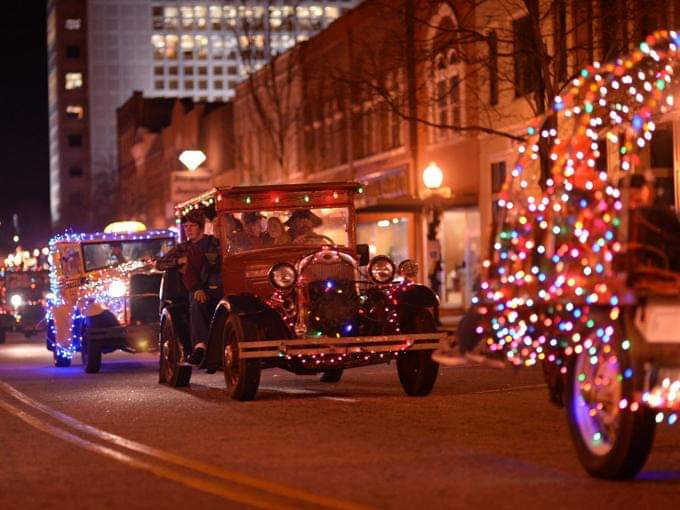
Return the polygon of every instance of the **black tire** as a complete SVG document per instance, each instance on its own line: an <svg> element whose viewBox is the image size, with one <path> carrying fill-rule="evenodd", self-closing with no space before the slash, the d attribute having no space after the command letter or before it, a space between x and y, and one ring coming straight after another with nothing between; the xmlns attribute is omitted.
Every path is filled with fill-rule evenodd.
<svg viewBox="0 0 680 510"><path fill-rule="evenodd" d="M432 359L432 350L419 350L400 353L397 358L397 370L400 382L406 394L410 396L426 396L432 391L439 372L439 364ZM402 328L405 333L429 333L437 331L435 320L427 310L418 310Z"/></svg>
<svg viewBox="0 0 680 510"><path fill-rule="evenodd" d="M620 399L626 399L628 403L635 402L634 392L644 372L642 367L632 366L630 353L621 348L619 339L624 338L621 324L613 323L604 316L604 320L596 320L597 324L610 324L615 327L614 341L610 343L614 349L608 353L597 352L598 364L591 364L591 355L585 351L571 356L565 392L565 404L570 431L580 462L589 474L596 478L622 480L634 478L642 468L652 447L655 430L654 412L642 404L636 411L632 411L629 404L622 410L619 405ZM624 373L629 368L633 370L631 377L625 377ZM594 416L587 413L595 407L599 407ZM612 392L617 397L607 399L607 391ZM607 384L592 384L593 379ZM593 375L597 372L597 380Z"/></svg>
<svg viewBox="0 0 680 510"><path fill-rule="evenodd" d="M336 383L340 381L343 374L343 369L334 369L323 372L320 378L320 382L329 383Z"/></svg>
<svg viewBox="0 0 680 510"><path fill-rule="evenodd" d="M71 358L66 357L58 354L56 348L53 352L53 358L54 366L60 368L66 368L70 367L71 363Z"/></svg>
<svg viewBox="0 0 680 510"><path fill-rule="evenodd" d="M223 362L225 382L232 399L239 401L248 401L254 399L258 389L260 381L261 368L259 359L240 359L239 354L239 346L243 341L263 339L263 336L254 321L231 313L225 321L223 339Z"/></svg>
<svg viewBox="0 0 680 510"><path fill-rule="evenodd" d="M84 372L89 373L97 373L100 371L102 359L102 355L100 347L96 345L90 345L88 341L84 340L81 347L81 361Z"/></svg>
<svg viewBox="0 0 680 510"><path fill-rule="evenodd" d="M165 309L161 319L160 342L159 355L160 359L159 366L159 383L166 383L172 387L185 387L189 385L192 373L192 366L186 362L187 355L180 337L174 325L171 314Z"/></svg>

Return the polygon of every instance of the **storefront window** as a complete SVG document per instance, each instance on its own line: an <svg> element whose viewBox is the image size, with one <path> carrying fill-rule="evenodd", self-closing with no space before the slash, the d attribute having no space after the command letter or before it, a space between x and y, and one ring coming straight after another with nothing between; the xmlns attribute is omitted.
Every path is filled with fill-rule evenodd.
<svg viewBox="0 0 680 510"><path fill-rule="evenodd" d="M467 308L471 300L475 279L479 276L480 262L480 223L479 210L476 206L466 208L447 211L443 214L440 230L440 235L442 246L442 262L443 282L441 296L443 306Z"/></svg>

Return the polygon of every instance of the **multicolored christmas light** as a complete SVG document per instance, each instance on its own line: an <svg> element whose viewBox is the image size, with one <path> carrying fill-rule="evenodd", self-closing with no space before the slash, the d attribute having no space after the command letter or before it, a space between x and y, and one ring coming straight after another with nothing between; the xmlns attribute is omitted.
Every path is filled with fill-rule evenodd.
<svg viewBox="0 0 680 510"><path fill-rule="evenodd" d="M675 31L659 31L648 37L632 54L603 65L596 63L582 70L565 95L555 98L552 112L529 126L527 141L519 147L518 159L499 197L499 229L493 245L493 258L484 262L486 277L473 301L489 320L477 328L492 351L502 352L511 365L530 366L544 360L559 365L564 373L564 358L574 353L611 349L611 342L629 349L630 341L625 338L615 338L614 331L592 314L596 307L605 304L612 322L620 316L622 306L632 301L631 293L613 267L614 257L624 251L619 234L623 206L617 180L640 166L639 152L650 142L656 127L654 118L673 109L672 81L679 65L680 36ZM612 175L603 167L602 137L617 147L618 175ZM552 170L543 187L539 185L542 147L551 147L548 158ZM667 386L674 396L677 391L677 385L669 381ZM650 395L647 404L667 399Z"/></svg>

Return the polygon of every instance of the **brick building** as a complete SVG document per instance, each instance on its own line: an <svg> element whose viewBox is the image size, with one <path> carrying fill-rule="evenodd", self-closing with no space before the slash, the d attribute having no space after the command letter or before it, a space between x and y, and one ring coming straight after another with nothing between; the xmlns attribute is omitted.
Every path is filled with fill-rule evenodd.
<svg viewBox="0 0 680 510"><path fill-rule="evenodd" d="M421 263L423 281L434 270L438 251L441 255L440 294L444 309L467 306L481 259L489 253L494 198L511 166L528 120L550 109L553 99L584 65L621 54L650 32L680 18L680 2L625 2L617 0L554 0L547 2L514 2L510 0L427 2L408 0L367 0L312 38L293 49L237 87L234 102L238 146L237 173L243 183L357 180L366 183L366 193L359 206L358 239L399 260L410 256ZM432 162L442 169L444 197L433 199L422 183L422 171ZM441 211L440 244L427 241L433 210ZM541 174L529 175L527 186L540 186ZM282 111L287 122L275 124ZM273 97L271 83L278 84Z"/></svg>
<svg viewBox="0 0 680 510"><path fill-rule="evenodd" d="M209 189L218 182L231 184L234 175L233 108L232 103L204 103L185 98L144 98L141 92L136 92L117 111L120 196L119 213L122 219L134 219L142 221L152 228L166 228L174 224L174 205L193 196ZM190 171L180 162L179 157L184 150L201 150L206 156L205 162L197 169Z"/></svg>

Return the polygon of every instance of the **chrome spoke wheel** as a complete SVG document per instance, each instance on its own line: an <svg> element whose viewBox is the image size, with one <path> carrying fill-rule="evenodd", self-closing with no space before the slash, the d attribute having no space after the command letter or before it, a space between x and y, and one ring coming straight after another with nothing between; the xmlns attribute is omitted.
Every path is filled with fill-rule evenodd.
<svg viewBox="0 0 680 510"><path fill-rule="evenodd" d="M620 362L614 352L605 353L599 351L591 355L585 350L576 355L574 368L575 372L573 394L577 397L572 401L575 421L584 443L593 454L601 456L606 455L610 452L616 442L620 427L621 417L621 411L619 405L622 395L622 380L623 376Z"/></svg>

